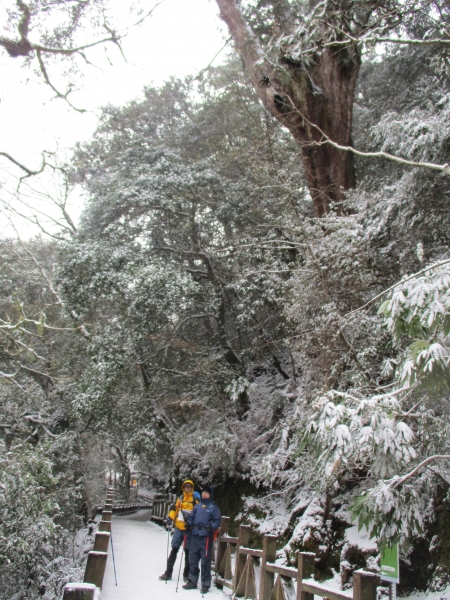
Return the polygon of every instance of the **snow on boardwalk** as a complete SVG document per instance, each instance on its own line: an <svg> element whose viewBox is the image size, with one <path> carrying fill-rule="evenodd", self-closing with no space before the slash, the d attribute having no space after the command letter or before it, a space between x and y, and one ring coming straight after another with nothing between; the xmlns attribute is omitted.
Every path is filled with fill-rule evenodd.
<svg viewBox="0 0 450 600"><path fill-rule="evenodd" d="M134 515L124 516L113 516L112 523L112 535L116 566L117 580L117 587L115 586L112 555L110 543L101 600L190 600L201 600L200 591L182 589L183 582L181 578L178 591L176 593L176 580L180 563L181 551L180 549L174 571L174 580L167 582L159 581L158 577L164 572L166 564L167 540L167 533L164 529L149 521L151 511L140 511ZM226 600L227 596L213 586L205 598Z"/></svg>

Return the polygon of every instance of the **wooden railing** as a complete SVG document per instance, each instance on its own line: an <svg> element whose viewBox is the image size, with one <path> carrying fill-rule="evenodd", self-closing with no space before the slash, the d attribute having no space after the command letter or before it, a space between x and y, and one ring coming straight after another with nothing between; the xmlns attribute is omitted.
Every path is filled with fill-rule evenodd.
<svg viewBox="0 0 450 600"><path fill-rule="evenodd" d="M152 509L152 501L144 501L139 503L134 503L124 504L126 503L118 504L114 504L111 511L115 514L124 515L133 513L139 510L146 509ZM101 514L105 508L101 506L97 506L97 514Z"/></svg>
<svg viewBox="0 0 450 600"><path fill-rule="evenodd" d="M64 591L63 600L94 600L95 596L95 592L97 588L102 588L108 553L108 548L111 535L111 519L113 512L113 488L109 487L107 493L105 503L102 510L102 516L99 522L95 538L93 549L88 554L83 583L72 583L66 584Z"/></svg>
<svg viewBox="0 0 450 600"><path fill-rule="evenodd" d="M175 504L177 496L174 494L169 493L159 498L156 496L154 497L153 502L152 513L151 520L160 523L164 523L166 520L171 506Z"/></svg>
<svg viewBox="0 0 450 600"><path fill-rule="evenodd" d="M225 586L233 590L235 597L257 600L314 600L314 595L323 597L329 600L376 600L379 578L376 574L360 570L353 572L353 591L335 590L316 582L314 578L315 555L311 553L298 553L297 568L288 567L276 564L277 537L269 535L264 537L262 550L248 548L250 533L250 526L243 525L239 527L238 537L228 536L230 517L222 517L218 540L215 564L215 581L218 586Z"/></svg>

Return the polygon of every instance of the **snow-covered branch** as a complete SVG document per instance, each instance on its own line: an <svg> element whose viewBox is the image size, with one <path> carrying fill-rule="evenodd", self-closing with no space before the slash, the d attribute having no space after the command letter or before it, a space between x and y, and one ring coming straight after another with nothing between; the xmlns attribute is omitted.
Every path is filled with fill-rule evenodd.
<svg viewBox="0 0 450 600"><path fill-rule="evenodd" d="M450 460L450 455L434 455L427 458L417 465L413 470L406 474L400 477L395 478L391 480L391 484L396 488L405 483L409 479L413 477L419 473L421 469L422 469L427 465L432 462L443 460Z"/></svg>

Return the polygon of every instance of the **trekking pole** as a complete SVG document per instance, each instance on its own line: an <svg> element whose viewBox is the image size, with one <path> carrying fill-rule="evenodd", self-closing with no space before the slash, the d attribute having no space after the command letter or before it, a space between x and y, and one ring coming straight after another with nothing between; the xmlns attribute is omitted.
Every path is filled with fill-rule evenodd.
<svg viewBox="0 0 450 600"><path fill-rule="evenodd" d="M179 582L181 572L181 568L183 561L183 560L185 557L184 553L184 549L186 541L186 535L185 533L184 538L182 548L180 564L178 576L177 581L176 592L178 592Z"/></svg>
<svg viewBox="0 0 450 600"><path fill-rule="evenodd" d="M112 533L110 535L111 545L112 555L114 572L115 582L116 587L117 585L116 567L115 565L115 558L113 544L113 540Z"/></svg>

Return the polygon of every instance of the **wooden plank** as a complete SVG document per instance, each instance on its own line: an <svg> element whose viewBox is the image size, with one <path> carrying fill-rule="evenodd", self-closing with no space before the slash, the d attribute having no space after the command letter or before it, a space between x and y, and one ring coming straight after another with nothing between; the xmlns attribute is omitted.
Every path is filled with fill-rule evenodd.
<svg viewBox="0 0 450 600"><path fill-rule="evenodd" d="M231 548L227 544L221 563L217 567L216 571L218 575L223 577L226 579L232 579L231 558Z"/></svg>
<svg viewBox="0 0 450 600"><path fill-rule="evenodd" d="M314 595L302 590L302 581L306 579L314 579L315 561L315 553L309 553L301 552L298 554L297 569L298 573L297 578L297 595L296 600L314 600Z"/></svg>
<svg viewBox="0 0 450 600"><path fill-rule="evenodd" d="M238 543L238 539L237 537L225 536L221 536L220 538L219 536L219 541L221 541L228 544L232 544L236 545Z"/></svg>
<svg viewBox="0 0 450 600"><path fill-rule="evenodd" d="M219 568L222 563L227 547L227 543L222 540L228 532L229 528L230 518L222 516L218 539L217 548L217 555L215 558L215 571L218 575Z"/></svg>
<svg viewBox="0 0 450 600"><path fill-rule="evenodd" d="M237 584L235 582L234 591L234 597L241 597L245 596L247 575L249 567L249 563L252 559L247 556L245 567L241 575ZM235 580L236 582L236 577Z"/></svg>
<svg viewBox="0 0 450 600"><path fill-rule="evenodd" d="M312 579L302 580L302 591L311 593L319 596L328 598L328 600L353 600L353 594L348 592L335 590L319 584Z"/></svg>
<svg viewBox="0 0 450 600"><path fill-rule="evenodd" d="M265 567L266 571L279 574L289 578L293 578L297 579L298 571L297 569L274 564L272 563L266 563Z"/></svg>
<svg viewBox="0 0 450 600"><path fill-rule="evenodd" d="M102 588L106 564L108 554L107 552L93 551L89 551L85 569L84 579L84 583L88 583L96 585L98 588Z"/></svg>
<svg viewBox="0 0 450 600"><path fill-rule="evenodd" d="M379 585L379 575L365 571L361 569L353 572L353 600L376 600L377 594L377 585Z"/></svg>
<svg viewBox="0 0 450 600"><path fill-rule="evenodd" d="M262 550L240 547L239 550L240 553L243 554L252 556L256 558L262 558L263 554Z"/></svg>
<svg viewBox="0 0 450 600"><path fill-rule="evenodd" d="M244 595L245 599L257 600L256 584L255 579L255 559L249 555L247 557L248 569L246 577L245 587L245 591Z"/></svg>
<svg viewBox="0 0 450 600"><path fill-rule="evenodd" d="M215 580L218 584L229 588L232 589L233 589L233 582L219 577L218 576Z"/></svg>
<svg viewBox="0 0 450 600"><path fill-rule="evenodd" d="M237 544L235 562L235 570L233 579L234 585L234 590L236 591L238 585L246 565L246 558L245 554L240 554L240 547L242 546L246 547L249 541L250 530L250 526L246 525L240 525L239 528L238 542Z"/></svg>
<svg viewBox="0 0 450 600"><path fill-rule="evenodd" d="M271 563L276 560L277 536L265 535L263 543L263 555L261 561L261 572L259 596L259 600L269 600L271 596L274 585L274 573L266 570L267 563Z"/></svg>

